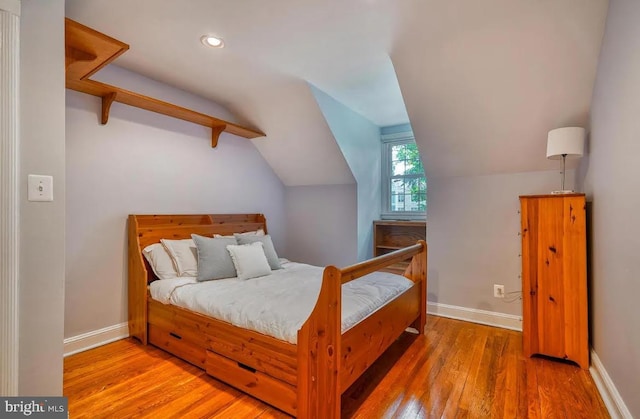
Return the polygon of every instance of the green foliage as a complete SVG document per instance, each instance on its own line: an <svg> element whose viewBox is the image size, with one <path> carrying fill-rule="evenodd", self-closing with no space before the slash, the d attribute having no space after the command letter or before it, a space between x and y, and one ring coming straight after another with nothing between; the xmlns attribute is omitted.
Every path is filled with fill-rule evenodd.
<svg viewBox="0 0 640 419"><path fill-rule="evenodd" d="M405 176L410 175L423 175L420 176L403 177L404 183L403 188L406 195L411 194L411 201L418 204L418 211L426 211L426 179L424 175L424 170L416 143L413 144L406 144L396 145L392 147L392 157L395 175Z"/></svg>
<svg viewBox="0 0 640 419"><path fill-rule="evenodd" d="M424 174L424 170L417 146L416 144L405 144L393 147L394 160L399 161L405 161L405 174Z"/></svg>

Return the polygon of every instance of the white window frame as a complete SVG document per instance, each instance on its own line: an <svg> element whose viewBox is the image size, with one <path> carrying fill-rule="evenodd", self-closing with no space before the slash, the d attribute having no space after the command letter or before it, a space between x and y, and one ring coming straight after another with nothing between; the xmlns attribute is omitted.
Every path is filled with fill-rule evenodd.
<svg viewBox="0 0 640 419"><path fill-rule="evenodd" d="M426 211L391 211L390 201L391 193L390 189L391 167L391 159L390 152L392 146L406 144L415 143L415 139L412 132L399 133L386 135L381 135L382 143L382 204L381 219L426 220Z"/></svg>

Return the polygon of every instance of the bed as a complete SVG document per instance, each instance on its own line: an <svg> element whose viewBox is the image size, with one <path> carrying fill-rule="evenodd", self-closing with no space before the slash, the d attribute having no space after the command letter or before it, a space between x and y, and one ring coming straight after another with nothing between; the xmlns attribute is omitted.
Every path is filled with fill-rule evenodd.
<svg viewBox="0 0 640 419"><path fill-rule="evenodd" d="M295 335L283 335L278 338L185 308L151 295L152 283L158 279L141 252L144 248L163 239L184 240L194 234L210 237L214 234L227 235L267 229L265 217L261 214L237 214L205 215L130 215L128 227L129 246L128 317L130 334L144 344L151 344L203 369L210 375L294 416L305 418L340 418L340 402L342 393L410 326L423 334L426 317L426 280L427 247L424 241L373 259L340 269L331 265L319 272L317 301ZM409 283L370 314L345 328L342 317L343 300L349 302L348 287L368 279L354 280L401 262L408 262L403 280ZM222 288L224 282L209 285ZM375 281L379 282L386 277L379 275ZM291 265L290 272L299 266Z"/></svg>

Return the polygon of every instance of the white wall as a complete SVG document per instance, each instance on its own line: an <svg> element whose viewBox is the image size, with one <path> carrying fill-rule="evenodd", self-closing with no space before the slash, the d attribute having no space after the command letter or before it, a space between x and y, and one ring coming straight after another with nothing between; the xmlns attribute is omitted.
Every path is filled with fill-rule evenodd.
<svg viewBox="0 0 640 419"><path fill-rule="evenodd" d="M287 242L287 250L283 256L295 261L307 263L319 266L334 265L341 268L357 262L357 210L356 185L320 185L318 186L298 186L286 188Z"/></svg>
<svg viewBox="0 0 640 419"><path fill-rule="evenodd" d="M64 306L65 250L65 176L64 59L64 0L22 0L20 42L20 99L21 103L20 164L21 180L20 215L19 330L19 395L42 396L62 395L63 320ZM54 202L26 202L26 179L29 173L54 176Z"/></svg>
<svg viewBox="0 0 640 419"><path fill-rule="evenodd" d="M544 156L547 133L550 129L569 126L585 126L589 119L589 109L608 0L517 1L509 0L450 0L446 1L396 1L401 19L390 53L417 143L422 154L427 177L465 176L554 170L553 162L536 156Z"/></svg>
<svg viewBox="0 0 640 419"><path fill-rule="evenodd" d="M362 261L372 257L373 249L373 221L380 218L381 206L381 151L380 128L364 117L315 87L311 86L312 91L329 126L342 152L357 183L357 230L358 240L357 244L358 260Z"/></svg>
<svg viewBox="0 0 640 419"><path fill-rule="evenodd" d="M66 293L65 336L69 337L124 322L127 318L126 281L127 276L126 237L127 214L155 213L264 213L277 250L285 246L284 186L250 141L223 133L216 149L210 147L210 129L117 103L113 104L108 125L99 125L100 98L67 90L67 166ZM100 72L97 78L224 118L233 119L225 109L208 101L117 67L111 66Z"/></svg>
<svg viewBox="0 0 640 419"><path fill-rule="evenodd" d="M633 0L611 0L592 103L592 111L589 159L583 162L581 172L586 173L585 188L592 203L591 259L590 280L592 345L618 390L633 417L640 417L640 399L637 394L640 387L640 305L637 300L640 295L640 219L637 214L640 207L640 167L637 160L640 155L640 59L640 2Z"/></svg>
<svg viewBox="0 0 640 419"><path fill-rule="evenodd" d="M509 303L493 297L493 284L503 284L507 293L521 290L520 228L519 195L549 193L560 188L560 175L558 171L492 175L438 178L429 178L427 236L429 246L428 265L428 301L522 316L521 300ZM573 186L574 171L567 171L567 185Z"/></svg>

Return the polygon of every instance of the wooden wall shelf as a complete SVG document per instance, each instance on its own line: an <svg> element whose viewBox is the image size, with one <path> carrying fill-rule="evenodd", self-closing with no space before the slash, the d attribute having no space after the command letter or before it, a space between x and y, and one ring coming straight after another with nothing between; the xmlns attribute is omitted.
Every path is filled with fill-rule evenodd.
<svg viewBox="0 0 640 419"><path fill-rule="evenodd" d="M65 18L65 45L66 87L73 90L97 96L102 98L101 124L107 124L112 103L117 102L140 108L208 127L212 129L212 147L216 147L221 133L226 132L249 139L266 136L263 132L252 129L153 98L133 92L115 86L88 79L97 71L113 61L129 49L128 45L72 20Z"/></svg>

